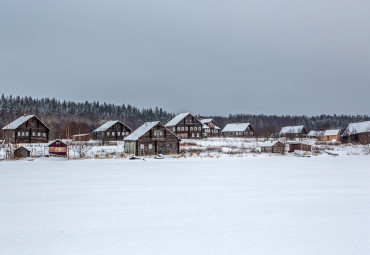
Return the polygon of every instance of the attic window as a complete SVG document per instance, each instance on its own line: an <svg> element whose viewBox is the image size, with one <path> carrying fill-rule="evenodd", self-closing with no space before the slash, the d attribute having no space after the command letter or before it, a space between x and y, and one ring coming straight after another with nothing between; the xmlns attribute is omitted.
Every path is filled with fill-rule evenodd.
<svg viewBox="0 0 370 255"><path fill-rule="evenodd" d="M56 142L56 145L60 145L60 142Z"/></svg>

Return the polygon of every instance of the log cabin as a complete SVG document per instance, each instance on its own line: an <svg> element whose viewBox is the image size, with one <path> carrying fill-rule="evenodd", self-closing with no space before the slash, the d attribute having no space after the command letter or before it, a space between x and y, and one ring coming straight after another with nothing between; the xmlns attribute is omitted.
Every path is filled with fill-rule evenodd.
<svg viewBox="0 0 370 255"><path fill-rule="evenodd" d="M132 133L132 129L120 121L118 120L113 120L105 123L93 131L93 139L95 140L108 141L121 141L126 137Z"/></svg>
<svg viewBox="0 0 370 255"><path fill-rule="evenodd" d="M14 121L2 128L3 132L3 136L6 143L47 143L49 139L49 133L50 129L37 117L34 115L25 115L20 117Z"/></svg>
<svg viewBox="0 0 370 255"><path fill-rule="evenodd" d="M14 150L14 158L18 159L21 158L26 158L31 156L31 150L23 146L22 146L18 147L18 148Z"/></svg>
<svg viewBox="0 0 370 255"><path fill-rule="evenodd" d="M324 131L318 131L312 130L308 133L307 137L310 138L317 138L317 139L321 137L324 133Z"/></svg>
<svg viewBox="0 0 370 255"><path fill-rule="evenodd" d="M287 126L282 128L279 134L280 137L293 138L302 138L306 137L308 133L306 127L305 129L304 125L299 125L301 126Z"/></svg>
<svg viewBox="0 0 370 255"><path fill-rule="evenodd" d="M222 129L221 133L223 137L242 137L244 138L249 137L253 137L255 132L255 131L251 124L249 123L229 123Z"/></svg>
<svg viewBox="0 0 370 255"><path fill-rule="evenodd" d="M68 146L67 144L58 139L54 141L53 141L48 145L49 151L49 155L52 156L56 156L65 157L67 156Z"/></svg>
<svg viewBox="0 0 370 255"><path fill-rule="evenodd" d="M90 134L75 134L77 135L73 135L72 138L73 141L89 141L90 139Z"/></svg>
<svg viewBox="0 0 370 255"><path fill-rule="evenodd" d="M208 118L210 119L202 119L200 120L203 125L203 137L219 137L221 134L221 129L217 126L215 120L212 118Z"/></svg>
<svg viewBox="0 0 370 255"><path fill-rule="evenodd" d="M199 119L198 119L190 113L181 113L176 116L165 125L165 127L175 134L181 139L201 139L203 136L203 125Z"/></svg>
<svg viewBox="0 0 370 255"><path fill-rule="evenodd" d="M290 153L295 151L296 150L306 151L310 151L312 150L312 146L311 145L299 142L294 142L289 144L289 151Z"/></svg>
<svg viewBox="0 0 370 255"><path fill-rule="evenodd" d="M365 144L370 144L370 121L364 121L366 122L350 123L349 124L345 131L343 132L342 139L345 142L351 142Z"/></svg>
<svg viewBox="0 0 370 255"><path fill-rule="evenodd" d="M149 122L145 123L136 130L131 134L124 139L125 145L124 143L125 153L132 154L139 156L143 156L161 154L165 155L168 154L179 154L180 146L180 139L172 132L164 126L158 121L154 122Z"/></svg>
<svg viewBox="0 0 370 255"><path fill-rule="evenodd" d="M265 142L259 143L259 145L261 148L261 152L272 153L277 153L284 154L285 150L285 145L279 141L267 141Z"/></svg>
<svg viewBox="0 0 370 255"><path fill-rule="evenodd" d="M341 131L340 129L337 129L333 130L326 130L324 134L320 136L320 141L331 141L335 140L336 141L340 141L341 139Z"/></svg>

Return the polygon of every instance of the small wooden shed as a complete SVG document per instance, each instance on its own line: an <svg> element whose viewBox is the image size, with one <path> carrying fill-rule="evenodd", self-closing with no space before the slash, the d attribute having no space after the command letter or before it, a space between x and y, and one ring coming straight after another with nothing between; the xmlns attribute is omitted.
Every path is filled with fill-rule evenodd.
<svg viewBox="0 0 370 255"><path fill-rule="evenodd" d="M75 134L77 135L73 135L72 138L73 141L90 141L90 134Z"/></svg>
<svg viewBox="0 0 370 255"><path fill-rule="evenodd" d="M261 152L274 153L279 153L283 154L285 151L285 145L279 141L267 141L259 144L261 148Z"/></svg>
<svg viewBox="0 0 370 255"><path fill-rule="evenodd" d="M49 149L49 155L52 156L57 156L66 157L67 155L67 147L69 146L60 140L58 139L54 141L53 141L48 145Z"/></svg>
<svg viewBox="0 0 370 255"><path fill-rule="evenodd" d="M310 151L312 150L312 146L308 144L297 142L293 142L295 143L290 143L289 146L289 151L290 153L295 151L296 150L306 151Z"/></svg>
<svg viewBox="0 0 370 255"><path fill-rule="evenodd" d="M21 146L19 147L18 148L14 150L14 157L17 158L26 158L31 156L31 151L25 147Z"/></svg>

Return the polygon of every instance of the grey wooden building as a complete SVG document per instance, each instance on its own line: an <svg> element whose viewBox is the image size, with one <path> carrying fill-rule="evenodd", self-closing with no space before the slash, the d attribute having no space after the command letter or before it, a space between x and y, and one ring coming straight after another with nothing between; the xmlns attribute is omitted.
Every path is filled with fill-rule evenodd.
<svg viewBox="0 0 370 255"><path fill-rule="evenodd" d="M203 136L203 126L202 122L190 113L181 113L176 116L165 125L165 127L175 134L181 139L201 139Z"/></svg>
<svg viewBox="0 0 370 255"><path fill-rule="evenodd" d="M132 129L120 121L118 120L113 120L105 123L93 131L93 138L94 140L113 141L117 141L121 140L121 141L126 137L132 133Z"/></svg>

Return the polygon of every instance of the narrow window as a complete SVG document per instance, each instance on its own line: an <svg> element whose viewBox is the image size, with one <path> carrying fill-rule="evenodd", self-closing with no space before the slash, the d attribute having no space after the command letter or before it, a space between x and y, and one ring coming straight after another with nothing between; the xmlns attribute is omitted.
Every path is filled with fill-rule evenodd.
<svg viewBox="0 0 370 255"><path fill-rule="evenodd" d="M115 136L115 132L112 132L112 136Z"/></svg>
<svg viewBox="0 0 370 255"><path fill-rule="evenodd" d="M152 150L152 144L149 144L148 147L149 150Z"/></svg>
<svg viewBox="0 0 370 255"><path fill-rule="evenodd" d="M178 129L176 130L181 131L181 128L179 127L176 128Z"/></svg>
<svg viewBox="0 0 370 255"><path fill-rule="evenodd" d="M143 150L144 150L144 144L140 144L140 149Z"/></svg>
<svg viewBox="0 0 370 255"><path fill-rule="evenodd" d="M190 131L193 131L193 127L190 127Z"/></svg>
<svg viewBox="0 0 370 255"><path fill-rule="evenodd" d="M21 132L18 132L18 136L21 136Z"/></svg>
<svg viewBox="0 0 370 255"><path fill-rule="evenodd" d="M192 137L195 137L195 135L196 134L192 133Z"/></svg>

